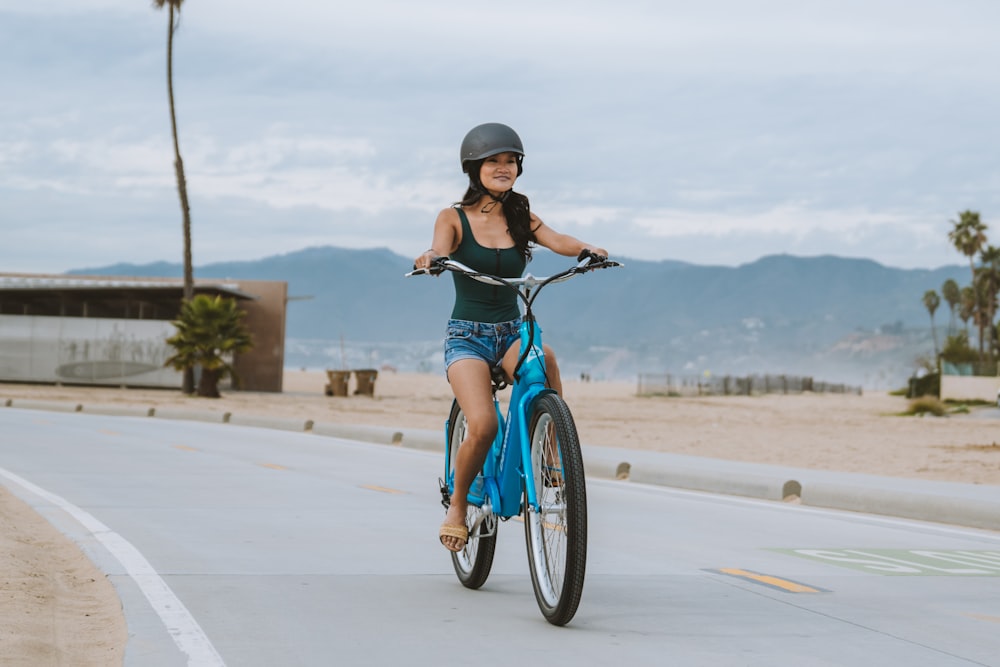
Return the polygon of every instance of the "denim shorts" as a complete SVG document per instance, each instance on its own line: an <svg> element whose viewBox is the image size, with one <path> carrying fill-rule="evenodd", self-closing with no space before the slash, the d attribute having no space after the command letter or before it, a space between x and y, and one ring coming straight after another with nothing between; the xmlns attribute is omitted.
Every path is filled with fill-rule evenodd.
<svg viewBox="0 0 1000 667"><path fill-rule="evenodd" d="M485 323L452 319L448 321L447 332L444 345L446 369L455 362L462 359L479 359L484 361L491 367L498 365L509 347L519 340L520 318L511 321L498 323Z"/></svg>

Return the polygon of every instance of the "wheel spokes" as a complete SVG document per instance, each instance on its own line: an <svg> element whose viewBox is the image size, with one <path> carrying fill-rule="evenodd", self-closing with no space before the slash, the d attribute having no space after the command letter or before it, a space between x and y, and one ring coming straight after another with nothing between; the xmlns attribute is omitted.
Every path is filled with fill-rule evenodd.
<svg viewBox="0 0 1000 667"><path fill-rule="evenodd" d="M567 531L566 526L566 508L563 496L563 468L558 440L551 415L543 414L536 423L532 451L532 467L539 510L530 517L536 533L535 540L543 558L536 569L547 603L553 606L558 603L563 583L565 564Z"/></svg>

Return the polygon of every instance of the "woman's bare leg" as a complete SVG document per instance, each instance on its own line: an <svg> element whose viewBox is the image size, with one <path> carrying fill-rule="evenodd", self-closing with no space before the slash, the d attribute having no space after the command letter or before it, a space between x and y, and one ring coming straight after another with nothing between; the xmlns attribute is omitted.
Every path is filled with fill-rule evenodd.
<svg viewBox="0 0 1000 667"><path fill-rule="evenodd" d="M543 349L546 365L546 370L547 386L555 390L557 394L562 395L562 383L559 369L555 354L550 346L543 343ZM520 356L520 342L515 342L507 351L504 356L502 362L502 366L508 377L508 381L512 380L515 367Z"/></svg>
<svg viewBox="0 0 1000 667"><path fill-rule="evenodd" d="M561 376L555 354L551 347L543 343L543 352L545 357L547 386L555 391L558 395L562 396L562 387ZM554 472L551 470L546 473L549 477L550 483L554 484L562 482L558 471L561 467L558 450L552 449L545 452L545 463L547 467L558 469ZM520 356L520 343L515 343L505 354L501 364L510 379L512 377L514 369ZM550 430L549 443L555 443L554 431Z"/></svg>
<svg viewBox="0 0 1000 667"><path fill-rule="evenodd" d="M466 435L457 452L455 466L454 488L444 525L465 526L468 506L467 497L471 484L481 469L486 456L497 432L498 424L492 396L492 386L489 366L485 361L474 359L462 359L453 363L448 370L448 380L467 421ZM464 541L454 537L445 536L440 539L450 551L460 551L464 546Z"/></svg>

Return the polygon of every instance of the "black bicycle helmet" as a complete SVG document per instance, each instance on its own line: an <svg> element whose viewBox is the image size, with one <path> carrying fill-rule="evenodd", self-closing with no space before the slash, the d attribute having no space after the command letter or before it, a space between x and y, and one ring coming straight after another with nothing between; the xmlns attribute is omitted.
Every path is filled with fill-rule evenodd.
<svg viewBox="0 0 1000 667"><path fill-rule="evenodd" d="M523 145L520 138L514 130L506 125L498 123L486 123L478 126L469 131L462 142L460 156L463 173L468 173L469 163L502 153L511 152L517 155L519 177L523 171L522 163L524 154Z"/></svg>

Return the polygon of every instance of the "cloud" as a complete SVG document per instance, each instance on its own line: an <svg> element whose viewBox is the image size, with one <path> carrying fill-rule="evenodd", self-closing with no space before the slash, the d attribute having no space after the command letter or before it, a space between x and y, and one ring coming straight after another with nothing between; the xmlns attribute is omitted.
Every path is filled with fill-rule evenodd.
<svg viewBox="0 0 1000 667"><path fill-rule="evenodd" d="M219 0L185 4L175 47L175 80L181 141L197 230L199 261L255 257L308 244L387 245L406 255L426 248L435 214L464 191L456 148L466 128L488 119L514 124L528 145L527 172L518 185L544 219L556 228L636 257L734 264L773 252L831 253L867 256L904 266L952 261L941 227L962 208L980 210L988 223L1000 209L1000 167L987 147L1000 142L997 43L990 32L1000 17L1000 4L942 5L938 2L745 3L717 0L704 3L510 0L504 7L432 0L422 4L377 0L349 8L319 0L287 0L283 3ZM164 71L164 15L141 1L0 0L0 73L9 92L0 108L0 222L18 230L18 249L0 248L0 263L47 268L119 261L115 254L166 260L175 254L178 217ZM149 242L141 248L127 239L137 228ZM481 25L504 37L484 39Z"/></svg>

